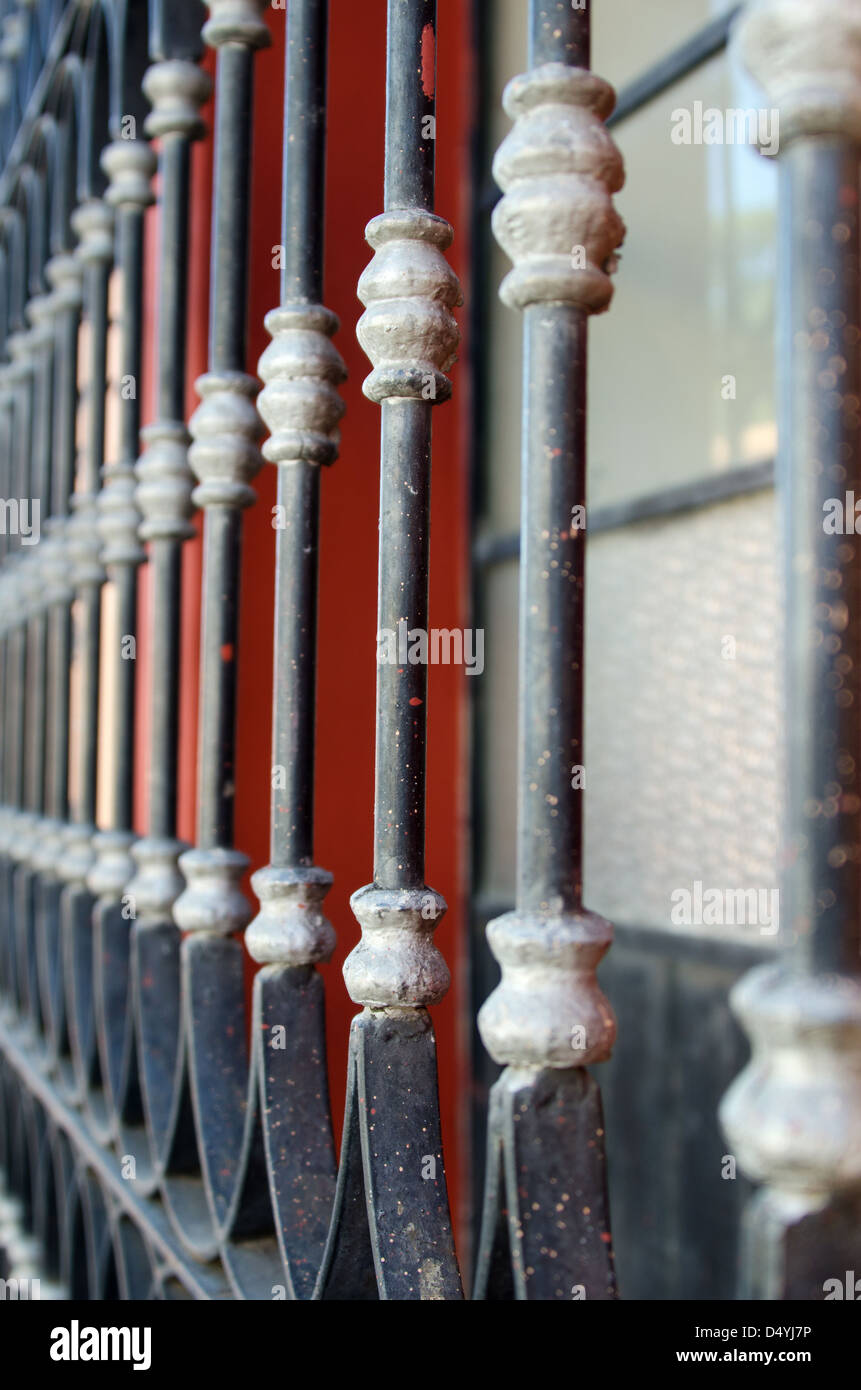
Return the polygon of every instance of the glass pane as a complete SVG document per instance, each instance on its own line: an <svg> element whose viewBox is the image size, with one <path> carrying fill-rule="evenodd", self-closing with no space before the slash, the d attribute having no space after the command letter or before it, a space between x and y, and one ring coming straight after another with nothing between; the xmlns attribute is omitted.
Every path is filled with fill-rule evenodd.
<svg viewBox="0 0 861 1390"><path fill-rule="evenodd" d="M674 893L681 890L695 896L695 884L723 890L755 890L770 895L777 882L778 805L780 734L778 696L780 611L775 497L771 490L663 521L640 523L590 540L587 553L586 768L584 892L587 904L616 922L708 932L709 926L673 921ZM774 941L757 923L736 929L753 933L765 944Z"/></svg>
<svg viewBox="0 0 861 1390"><path fill-rule="evenodd" d="M774 164L747 146L734 144L675 144L671 138L679 109L755 109L761 99L723 53L617 127L614 134L626 160L627 182L616 201L628 229L611 309L590 324L589 411L590 500L594 504L617 502L774 456L776 437L773 370L776 180Z"/></svg>
<svg viewBox="0 0 861 1390"><path fill-rule="evenodd" d="M644 71L682 45L711 21L733 8L738 0L605 0L592 6L592 66L595 71L613 83L617 91L642 75Z"/></svg>

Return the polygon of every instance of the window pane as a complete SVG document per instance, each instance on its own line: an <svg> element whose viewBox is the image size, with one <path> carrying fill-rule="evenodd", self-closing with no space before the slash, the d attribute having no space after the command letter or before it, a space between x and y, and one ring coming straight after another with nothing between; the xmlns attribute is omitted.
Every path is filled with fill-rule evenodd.
<svg viewBox="0 0 861 1390"><path fill-rule="evenodd" d="M592 7L592 68L611 81L617 90L641 76L644 71L682 45L715 18L733 9L738 0L603 0Z"/></svg>
<svg viewBox="0 0 861 1390"><path fill-rule="evenodd" d="M593 504L617 502L774 456L776 437L773 369L776 173L773 163L743 144L673 144L674 112L701 102L703 110L755 109L760 98L722 53L617 127L614 135L626 159L627 182L615 201L628 227L612 308L590 324L589 411L590 497Z"/></svg>
<svg viewBox="0 0 861 1390"><path fill-rule="evenodd" d="M778 696L780 607L774 493L770 490L667 520L639 524L592 539L587 549L586 768L584 893L588 905L619 923L686 929L672 919L673 892L694 887L771 891L776 886L780 736ZM756 925L739 928L770 944ZM710 929L695 924L686 928L698 935ZM730 927L712 928L724 937Z"/></svg>

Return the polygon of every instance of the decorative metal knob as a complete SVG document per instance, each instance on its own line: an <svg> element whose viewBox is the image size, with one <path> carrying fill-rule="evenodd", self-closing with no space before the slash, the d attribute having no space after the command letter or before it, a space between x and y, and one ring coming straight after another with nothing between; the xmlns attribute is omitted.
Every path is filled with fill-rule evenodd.
<svg viewBox="0 0 861 1390"><path fill-rule="evenodd" d="M136 504L138 489L135 485L135 468L122 464L107 465L103 471L103 486L97 498L97 531L102 543L101 562L107 568L117 565L135 565L143 562L145 554L138 538L141 521L141 514Z"/></svg>
<svg viewBox="0 0 861 1390"><path fill-rule="evenodd" d="M190 437L184 425L160 420L140 430L145 451L134 468L137 481L135 500L143 519L138 530L141 540L175 539L183 540L196 534L190 519L192 513L191 496L193 481L187 458Z"/></svg>
<svg viewBox="0 0 861 1390"><path fill-rule="evenodd" d="M69 566L69 574L74 587L79 590L87 586L102 584L106 576L101 559L101 547L98 532L98 503L94 493L74 493L70 501L71 513L66 524L65 551Z"/></svg>
<svg viewBox="0 0 861 1390"><path fill-rule="evenodd" d="M362 929L362 939L344 962L343 973L348 992L355 1002L373 1008L398 1006L414 1008L436 1004L443 998L450 985L450 970L431 938L447 907L441 895L427 887L415 889L384 889L372 884L356 891L350 899L351 908Z"/></svg>
<svg viewBox="0 0 861 1390"><path fill-rule="evenodd" d="M613 1012L597 981L595 969L612 942L612 925L599 915L584 911L550 916L518 910L506 914L490 923L486 929L489 945L502 970L502 980L479 1011L478 1027L487 1052L501 1065L566 1068L589 1065L609 1058L617 1031Z"/></svg>
<svg viewBox="0 0 861 1390"><path fill-rule="evenodd" d="M178 868L178 861L186 846L178 840L147 837L136 842L131 846L130 855L136 867L135 875L126 882L125 892L133 902L136 921L148 919L161 922L169 919L173 905L185 886L183 877Z"/></svg>
<svg viewBox="0 0 861 1390"><path fill-rule="evenodd" d="M113 211L103 199L93 199L79 205L71 214L71 227L79 239L74 255L85 266L89 264L109 263L113 260L114 250L114 220Z"/></svg>
<svg viewBox="0 0 861 1390"><path fill-rule="evenodd" d="M173 906L173 916L177 926L184 931L214 932L226 936L239 931L247 925L251 915L251 906L238 885L251 863L246 855L234 849L216 848L205 850L193 848L185 852L179 860L179 867L187 886Z"/></svg>
<svg viewBox="0 0 861 1390"><path fill-rule="evenodd" d="M282 868L267 866L252 875L251 885L260 902L260 910L245 932L245 944L253 959L261 963L277 963L290 966L309 965L330 960L336 940L333 928L319 907L332 884L332 874L318 868Z"/></svg>
<svg viewBox="0 0 861 1390"><path fill-rule="evenodd" d="M157 165L155 154L145 141L121 139L112 143L103 150L100 163L109 181L104 200L113 208L129 205L143 208L153 203L155 199L151 184Z"/></svg>
<svg viewBox="0 0 861 1390"><path fill-rule="evenodd" d="M341 356L330 339L340 326L337 316L322 306L287 305L272 310L265 316L265 326L272 339L259 360L259 374L265 384L257 399L257 407L271 435L262 446L263 457L275 464L304 460L327 465L337 457L340 439L337 427L346 407L335 388L346 379L346 369Z"/></svg>
<svg viewBox="0 0 861 1390"><path fill-rule="evenodd" d="M772 153L799 136L842 135L861 142L861 11L854 0L819 0L813 12L805 0L760 0L744 9L734 32L734 43L746 68L765 90L769 100L779 113L779 143Z"/></svg>
<svg viewBox="0 0 861 1390"><path fill-rule="evenodd" d="M611 200L624 184L624 161L604 123L616 103L612 87L594 73L560 63L547 63L515 78L506 86L502 105L515 124L497 152L493 166L494 177L505 193L493 212L492 225L496 239L515 264L499 289L503 301L520 310L536 302L567 302L594 314L606 310L614 293L610 277L617 265L616 251L623 240L626 229ZM578 264L578 251L582 252L583 264Z"/></svg>
<svg viewBox="0 0 861 1390"><path fill-rule="evenodd" d="M83 267L78 257L70 253L63 253L51 258L45 266L45 275L54 292L58 310L67 309L79 309L82 303L82 285Z"/></svg>
<svg viewBox="0 0 861 1390"><path fill-rule="evenodd" d="M121 899L134 872L135 864L130 852L135 839L133 832L117 830L97 832L93 837L92 845L95 858L87 879L87 886L95 897L113 901Z"/></svg>
<svg viewBox="0 0 861 1390"><path fill-rule="evenodd" d="M748 1175L781 1191L824 1197L861 1186L861 979L840 976L795 977L779 965L767 964L749 973L732 989L731 1006L751 1040L753 1058L723 1098L719 1114L734 1153Z"/></svg>
<svg viewBox="0 0 861 1390"><path fill-rule="evenodd" d="M144 76L142 84L144 93L151 104L152 109L146 119L144 129L148 137L161 139L170 134L184 135L188 140L200 138L206 130L199 112L211 94L212 86L209 76L193 63L177 59L172 59L150 66Z"/></svg>
<svg viewBox="0 0 861 1390"><path fill-rule="evenodd" d="M202 34L205 41L213 49L229 43L238 43L250 48L262 48L271 44L271 35L261 15L269 8L268 0L206 0L211 16L203 27Z"/></svg>
<svg viewBox="0 0 861 1390"><path fill-rule="evenodd" d="M263 460L258 444L263 432L263 426L254 404L259 382L242 372L212 371L199 378L195 385L202 402L189 422L193 442L188 452L188 460L200 484L192 492L192 501L201 508L213 505L247 507L257 499L250 482L262 466Z"/></svg>
<svg viewBox="0 0 861 1390"><path fill-rule="evenodd" d="M386 212L374 218L366 227L366 239L377 252L359 280L357 295L366 308L356 328L359 342L375 368L362 385L365 396L378 403L393 397L410 397L440 402L449 398L452 386L445 374L455 361L460 334L451 309L463 301L457 277L441 253L452 243L453 229L443 218L417 208Z"/></svg>

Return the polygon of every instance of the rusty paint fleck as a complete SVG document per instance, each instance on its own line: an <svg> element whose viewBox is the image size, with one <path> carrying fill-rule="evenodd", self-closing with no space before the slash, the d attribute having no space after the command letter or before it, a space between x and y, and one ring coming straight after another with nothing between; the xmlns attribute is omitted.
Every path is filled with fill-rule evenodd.
<svg viewBox="0 0 861 1390"><path fill-rule="evenodd" d="M424 26L422 33L421 50L421 77L423 94L429 99L433 99L435 92L435 36L433 26L429 23Z"/></svg>

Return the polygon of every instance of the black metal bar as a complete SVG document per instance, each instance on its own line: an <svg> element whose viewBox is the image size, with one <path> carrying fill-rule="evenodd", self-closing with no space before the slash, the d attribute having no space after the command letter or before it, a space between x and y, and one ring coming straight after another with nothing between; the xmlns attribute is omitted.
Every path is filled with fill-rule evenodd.
<svg viewBox="0 0 861 1390"><path fill-rule="evenodd" d="M263 462L257 444L263 428L254 404L258 383L245 372L254 51L270 43L261 0L239 7L214 2L202 36L217 51L209 369L196 385L202 401L191 422L190 464L199 482L191 498L204 511L196 846L178 861L187 886L172 908L177 927L192 934L182 942L181 960L186 1054L203 1182L186 1214L174 1208L188 1244L200 1252L217 1250L228 1237L257 1239L264 1271L281 1270L269 1196L262 1182L265 1171L262 1134L256 1110L258 1083L250 1078L244 1023L242 945L228 938L248 923L251 908L238 884L250 861L234 845L237 656L242 510L256 500L251 481ZM240 1247L230 1261L231 1279L242 1289L249 1273Z"/></svg>
<svg viewBox="0 0 861 1390"><path fill-rule="evenodd" d="M381 435L381 477L378 628L399 633L404 619L416 630L427 630L431 402L419 399L382 402ZM383 887L416 887L424 882L426 699L427 674L425 664L407 664L405 669L389 662L378 669L375 787L374 880ZM388 7L385 211L417 208L433 213L435 140L426 133L435 119L436 0L392 4ZM403 757L392 757L393 749L403 750Z"/></svg>
<svg viewBox="0 0 861 1390"><path fill-rule="evenodd" d="M93 1000L102 1079L108 1107L125 1154L140 1146L142 1113L130 988L130 910L126 890L136 868L132 857L135 738L135 675L137 632L138 567L145 557L138 535L140 514L135 504L135 464L139 451L140 379L142 359L143 211L153 200L150 183L157 161L147 145L136 139L118 139L104 149L100 162L109 182L105 196L114 213L116 267L111 287L112 334L118 345L117 378L110 384L116 403L117 436L110 446L117 451L104 466L98 526L111 606L105 609L109 624L102 657L110 674L105 708L100 708L101 752L107 763L103 779L108 793L94 844L96 858L87 885L97 900L93 916Z"/></svg>
<svg viewBox="0 0 861 1390"><path fill-rule="evenodd" d="M622 161L603 125L613 103L613 91L590 72L590 6L576 10L559 0L532 0L529 9L529 72L509 82L503 104L516 123L497 154L493 173L506 192L494 214L493 231L515 264L500 290L505 302L524 311L519 670L517 899L514 910L488 924L488 939L503 976L479 1013L480 1034L493 1059L506 1067L491 1093L486 1188L474 1297L516 1299L614 1298L617 1293L610 1237L600 1091L584 1068L609 1056L615 1034L614 1019L593 972L613 937L610 924L582 907L583 657L586 455L586 334L589 314L607 308L612 292L613 251L625 232L610 199L623 183ZM562 1173L572 1176L578 1199L549 1227ZM557 1259L545 1258L551 1229Z"/></svg>
<svg viewBox="0 0 861 1390"><path fill-rule="evenodd" d="M112 1132L101 1089L97 1020L94 1007L93 914L96 898L87 881L96 861L95 852L102 585L105 580L98 529L98 497L104 460L108 317L108 284L114 249L113 212L101 198L89 196L71 214L71 226L79 242L74 255L83 269L83 356L80 407L83 436L66 534L70 578L74 589L72 652L72 686L69 783L69 828L60 873L64 883L59 906L61 948L65 971L68 1034L77 1092L86 1104L94 1130L106 1141Z"/></svg>
<svg viewBox="0 0 861 1390"><path fill-rule="evenodd" d="M201 642L200 717L198 773L197 841L201 848L226 847L232 845L234 824L236 700L236 653L238 641L238 593L241 555L240 516L236 510L218 507L207 515L204 542L204 571L206 586Z"/></svg>
<svg viewBox="0 0 861 1390"><path fill-rule="evenodd" d="M213 272L211 277L209 365L216 370L245 370L248 269L247 243L249 237L253 71L254 47L234 41L220 41L217 68L215 103L216 117L215 139L216 161L213 194ZM205 28L204 34L213 34L217 21L214 17ZM263 45L262 34L255 42Z"/></svg>
<svg viewBox="0 0 861 1390"><path fill-rule="evenodd" d="M857 438L853 401L861 398L861 357L848 349L847 325L857 323L861 260L861 230L857 211L845 194L858 182L861 154L853 142L798 142L782 154L782 236L793 323L815 328L811 339L781 337L780 380L793 385L780 399L785 468L781 495L784 536L784 584L788 613L785 678L787 709L786 864L782 888L782 918L805 971L861 975L861 919L855 905L861 898L861 858L846 851L861 835L861 729L855 711L861 696L861 556L846 540L845 494L861 476L861 444ZM795 229L814 214L818 220L800 237Z"/></svg>
<svg viewBox="0 0 861 1390"><path fill-rule="evenodd" d="M77 727L71 750L75 792L71 809L72 824L87 827L90 834L95 830L98 719L99 647L102 571L96 527L98 495L104 458L105 420L105 396L107 380L108 280L113 254L113 219L109 207L98 199L81 205L73 216L73 226L80 238L78 253L83 267L83 310L87 333L84 396L86 433L72 505L69 544L77 601L78 624L75 635L75 657L78 667Z"/></svg>
<svg viewBox="0 0 861 1390"><path fill-rule="evenodd" d="M434 1033L428 1009L446 993L450 974L431 937L447 905L424 881L426 658L404 660L397 645L419 631L427 642L431 406L451 394L446 372L454 360L459 331L450 310L461 301L458 283L442 254L451 242L451 226L433 213L436 11L434 0L388 0L385 212L370 223L365 235L377 254L359 281L359 295L366 307L357 336L375 368L364 384L365 395L382 405L374 861L374 882L352 895L351 906L362 928L362 939L344 964L349 996L364 1007L351 1028L347 1100L335 1209L314 1297L325 1300L344 1296L407 1299L460 1299L462 1292L450 1221L439 1121ZM413 1144L420 1130L427 1164L424 1174Z"/></svg>
<svg viewBox="0 0 861 1390"><path fill-rule="evenodd" d="M562 0L531 0L528 13L528 66L533 68L545 63L558 62L574 68L588 69L590 64L590 47L591 15L589 5L574 7Z"/></svg>
<svg viewBox="0 0 861 1390"><path fill-rule="evenodd" d="M102 561L116 597L113 632L111 737L105 748L110 774L109 808L104 829L127 833L132 831L135 694L135 650L137 627L137 567L145 557L137 533L140 517L135 504L134 466L139 452L143 269L143 210L153 201L150 182L157 161L145 143L120 139L106 148L101 160L109 181L105 199L114 210L116 274L119 282L118 319L114 327L119 343L119 379L111 384L117 404L118 456L105 464L99 507L99 531L103 542Z"/></svg>
<svg viewBox="0 0 861 1390"><path fill-rule="evenodd" d="M158 59L145 75L142 87L152 106L145 132L159 141L158 170L160 184L157 323L156 421L140 433L147 449L137 464L138 490L135 498L143 517L139 535L149 545L152 603L148 640L151 657L149 697L150 719L148 762L148 837L134 851L149 863L176 837L176 776L178 744L179 639L182 543L195 533L189 520L192 477L186 459L188 436L184 423L185 406L190 143L205 133L198 111L210 95L210 79L185 54L184 36L175 44L159 30L154 54ZM155 918L169 912L179 879L167 863L159 886L152 882L149 894L139 881L135 887L140 902L152 901ZM194 51L200 51L199 30Z"/></svg>
<svg viewBox="0 0 861 1390"><path fill-rule="evenodd" d="M149 699L150 708L147 789L149 835L133 851L142 864L163 851L170 857L169 842L176 842L176 774L178 747L179 638L182 542L195 533L189 520L192 479L186 457L188 438L184 423L186 370L187 267L190 143L204 133L198 110L210 94L209 78L192 62L175 57L170 50L147 71L143 86L152 106L145 132L159 141L158 166L160 189L157 313L156 421L140 432L146 448L137 465L136 503L143 517L138 535L149 544L151 615L146 639L151 653ZM149 895L141 882L128 890L137 894L139 910L151 900L155 918L169 914L178 879L167 863L160 885L152 884Z"/></svg>
<svg viewBox="0 0 861 1390"><path fill-rule="evenodd" d="M572 768L583 765L583 595L585 547L580 531L571 522L577 508L585 508L586 318L576 306L541 304L527 308L524 326L524 437L522 519L523 556L520 596L520 690L530 694L520 701L517 907L528 910L569 909L580 907L582 870L582 797L571 795Z"/></svg>
<svg viewBox="0 0 861 1390"><path fill-rule="evenodd" d="M275 671L273 697L273 766L283 770L284 786L273 786L271 802L271 864L276 867L313 865L313 822L317 601L320 477L319 464L334 460L338 442L324 437L334 431L342 406L331 387L344 375L336 354L320 342L320 350L331 358L318 390L333 417L303 449L300 441L276 439L275 432L295 423L275 410L276 392L261 395L260 410L274 435L263 453L274 462L289 462L285 450L301 456L278 470L278 526L276 533ZM312 314L301 317L301 306L317 306L322 298L325 174L326 61L328 48L328 3L297 4L294 21L288 21L285 102L281 299L283 307L295 307L300 314L272 314L271 332L302 325L325 336L330 320ZM273 355L261 361L261 374L267 383ZM273 401L271 423L265 404Z"/></svg>
<svg viewBox="0 0 861 1390"><path fill-rule="evenodd" d="M255 443L262 429L253 404L257 384L245 374L253 65L254 50L269 43L268 28L250 11L239 24L215 5L203 33L207 42L217 49L216 108L209 372L197 385L203 401L191 424L195 442L188 456L199 482L192 499L204 510L204 530L197 820L198 850L232 849L236 710L236 656L238 645L238 604L241 549L241 509L256 500L249 483L263 462Z"/></svg>
<svg viewBox="0 0 861 1390"><path fill-rule="evenodd" d="M64 889L63 874L69 834L70 684L74 583L68 537L76 442L78 336L82 301L82 265L78 258L63 248L46 264L46 278L52 288L43 309L53 317L54 361L53 383L51 508L42 560L49 628L48 643L45 812L46 816L34 862L40 873L36 893L36 930L42 1016L52 1059L68 1058L69 1044L61 935L61 896ZM71 238L71 228L63 228L64 233Z"/></svg>
<svg viewBox="0 0 861 1390"><path fill-rule="evenodd" d="M258 366L265 385L257 404L272 434L263 446L264 456L278 467L270 863L251 878L261 909L244 936L250 955L265 967L254 976L255 1068L259 1080L260 1110L279 1246L292 1298L310 1298L322 1259L335 1192L335 1162L323 1041L325 1034L323 986L315 964L329 959L336 938L320 907L332 877L313 863L315 714L320 468L336 459L342 403L335 389L345 376L344 365L330 340L338 321L322 304L328 0L296 0L288 13L284 131L282 304L265 318L272 340ZM289 1053L276 1059L270 1054L268 1023L277 1018L284 1028ZM304 1194L301 1221L285 1196L296 1186L301 1169ZM306 1116L300 1132L284 1122L301 1096Z"/></svg>
<svg viewBox="0 0 861 1390"><path fill-rule="evenodd" d="M182 536L153 536L150 542L151 591L153 619L150 626L153 657L149 696L151 715L150 756L148 763L149 811L149 833L155 839L172 839L176 832L177 766L178 736L178 690L180 651L180 616L178 607L181 590L181 541L192 533L188 527ZM157 442L148 428L141 433L148 444ZM177 454L185 448L184 443L177 438Z"/></svg>
<svg viewBox="0 0 861 1390"><path fill-rule="evenodd" d="M384 205L385 210L415 208L433 211L435 156L435 76L436 0L403 0L397 4L389 4L387 14L386 150Z"/></svg>
<svg viewBox="0 0 861 1390"><path fill-rule="evenodd" d="M192 124L192 112L183 112L183 120L176 130L161 115L160 102L166 104L173 84L168 79L180 76L176 69L160 71L157 67L151 70L146 80L153 104L153 115L148 118L147 132L159 140L159 180L161 184L159 241L159 300L157 362L157 418L169 421L184 420L186 374L184 369L187 325L188 261L187 255L189 210L187 192L190 182L190 141L203 133L200 123ZM208 98L202 73L197 86L190 73L182 72L188 86L187 101L195 106Z"/></svg>
<svg viewBox="0 0 861 1390"><path fill-rule="evenodd" d="M378 630L382 632L428 631L429 505L431 442L430 402L415 400L382 404ZM374 881L384 888L414 888L424 883L427 676L425 663L386 663L378 667L375 789Z"/></svg>
<svg viewBox="0 0 861 1390"><path fill-rule="evenodd" d="M282 197L282 238L284 254L280 280L281 303L317 304L322 297L325 194L325 173L328 31L328 4L323 0L301 1L294 9L295 23L287 22Z"/></svg>
<svg viewBox="0 0 861 1390"><path fill-rule="evenodd" d="M38 568L25 548L19 513L16 546L13 552L16 575L16 613L18 626L15 636L16 721L15 736L21 745L12 752L15 816L8 849L7 887L10 930L11 982L20 1012L26 1015L34 1035L38 1029L38 1015L34 984L32 916L33 902L33 877L29 862L33 833L38 825L39 791L33 772L40 759L38 746L44 712L37 684L43 675L44 645L37 641L38 615L41 584ZM31 355L31 335L23 318L20 327L7 340L16 370L13 451L14 496L21 507L32 495L36 478L35 373ZM35 699L29 696L30 683L36 684Z"/></svg>
<svg viewBox="0 0 861 1390"><path fill-rule="evenodd" d="M150 50L153 62L143 77L143 92L152 105L143 129L158 142L159 207L158 282L156 305L156 420L140 432L145 449L136 466L136 504L143 518L137 534L149 546L150 618L146 634L150 663L147 769L148 833L131 847L137 870L125 889L133 911L130 969L131 1001L147 1140L153 1168L142 1173L145 1191L159 1179L173 1221L183 1204L173 1177L198 1170L191 1107L183 1061L179 969L179 934L172 917L173 905L183 885L176 863L183 847L176 837L182 545L195 532L190 520L193 478L187 459L189 437L185 422L190 143L205 134L199 111L211 93L210 78L196 65L203 48L199 30L204 11L196 3L181 7L153 5Z"/></svg>
<svg viewBox="0 0 861 1390"><path fill-rule="evenodd" d="M284 520L276 539L276 576L275 687L273 703L273 788L271 802L271 862L275 867L313 865L314 761L318 545L319 541L320 467L312 465L279 469L277 503Z"/></svg>

